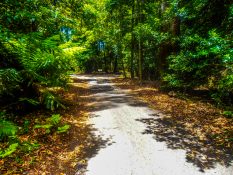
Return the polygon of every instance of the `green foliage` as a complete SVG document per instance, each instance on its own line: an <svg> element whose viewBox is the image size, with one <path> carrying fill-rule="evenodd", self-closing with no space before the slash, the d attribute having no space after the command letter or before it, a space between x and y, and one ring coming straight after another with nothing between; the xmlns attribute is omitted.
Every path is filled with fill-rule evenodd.
<svg viewBox="0 0 233 175"><path fill-rule="evenodd" d="M233 92L232 65L232 61L231 59L232 51L230 47L231 43L228 39L220 36L214 29L208 32L208 38L203 38L196 34L193 36L185 36L181 42L181 50L179 54L173 55L168 58L169 64L169 68L170 72L164 76L164 80L172 87L184 87L193 88L201 86L205 86L209 88L217 91L217 93L213 94L213 99L217 101L217 102L226 101L225 99L230 97Z"/></svg>
<svg viewBox="0 0 233 175"><path fill-rule="evenodd" d="M173 87L174 89L174 87L179 88L183 86L183 82L177 78L178 77L174 74L168 74L164 76L163 80L166 82L167 82L167 86L169 87Z"/></svg>
<svg viewBox="0 0 233 175"><path fill-rule="evenodd" d="M0 68L0 91L1 103L7 104L26 103L34 105L45 102L41 100L40 94L41 96L40 90L52 87L64 87L68 81L70 72L75 71L76 61L72 56L66 53L64 46L62 49L58 46L64 43L61 36L60 28L63 26L67 26L73 22L66 16L64 19L62 15L68 7L64 6L61 2L59 8L51 9L51 5L55 5L49 2L29 1L20 2L14 1L4 1L0 3L1 8L0 17L1 24L0 27L0 55L1 59ZM53 109L57 106L63 106L58 103L53 105L51 101L56 101L56 99L52 100L51 94L47 99L45 104L49 109Z"/></svg>
<svg viewBox="0 0 233 175"><path fill-rule="evenodd" d="M223 114L225 116L228 118L233 118L233 112L231 111L224 111Z"/></svg>
<svg viewBox="0 0 233 175"><path fill-rule="evenodd" d="M57 128L57 132L60 133L64 133L68 131L70 127L70 125L65 125L61 127L59 127Z"/></svg>
<svg viewBox="0 0 233 175"><path fill-rule="evenodd" d="M40 146L41 145L35 142L36 143L32 143L28 141L26 141L22 142L19 146L20 146L20 150L24 152L25 153L29 153L33 151L34 150L38 149Z"/></svg>
<svg viewBox="0 0 233 175"><path fill-rule="evenodd" d="M22 78L17 70L13 68L8 68L6 69L0 69L0 97L4 95L13 95L13 92L18 89L20 88L19 84L22 80Z"/></svg>
<svg viewBox="0 0 233 175"><path fill-rule="evenodd" d="M23 133L28 133L29 132L29 128L30 122L29 120L25 120L23 124Z"/></svg>
<svg viewBox="0 0 233 175"><path fill-rule="evenodd" d="M65 107L61 102L61 101L57 96L52 93L48 91L45 91L44 93L43 91L42 102L46 107L48 109L52 110L52 111L59 107L65 108Z"/></svg>
<svg viewBox="0 0 233 175"><path fill-rule="evenodd" d="M0 150L0 158L4 158L9 156L13 154L14 152L18 150L23 152L24 153L29 153L33 151L34 150L38 149L40 145L37 143L30 143L29 141L25 141L21 143L13 143L9 145L9 147L3 150Z"/></svg>
<svg viewBox="0 0 233 175"><path fill-rule="evenodd" d="M38 124L34 126L34 129L44 129L46 134L50 134L49 133L57 131L59 133L63 133L68 131L70 127L69 125L60 126L61 124L61 116L59 114L55 114L50 117L46 119L46 122L42 124Z"/></svg>
<svg viewBox="0 0 233 175"><path fill-rule="evenodd" d="M0 118L0 141L4 140L2 139L7 139L9 137L14 137L16 134L18 129L16 125L13 122L5 120Z"/></svg>
<svg viewBox="0 0 233 175"><path fill-rule="evenodd" d="M47 123L51 123L51 124L56 126L57 125L60 123L61 118L60 114L55 114L53 115L45 121L49 122Z"/></svg>
<svg viewBox="0 0 233 175"><path fill-rule="evenodd" d="M30 104L36 106L40 104L40 102L34 99L26 98L19 98L19 102L25 102Z"/></svg>
<svg viewBox="0 0 233 175"><path fill-rule="evenodd" d="M10 155L17 150L17 149L19 145L18 143L13 143L15 144L11 144L8 148L4 150L0 150L0 158L4 158Z"/></svg>
<svg viewBox="0 0 233 175"><path fill-rule="evenodd" d="M45 123L43 124L38 124L33 127L36 129L42 128L45 129L46 134L49 134L51 131L53 129L60 123L61 117L59 114L55 114L51 116L52 117L47 118Z"/></svg>
<svg viewBox="0 0 233 175"><path fill-rule="evenodd" d="M35 125L34 128L37 129L41 128L45 129L45 133L48 134L51 132L51 128L54 126L51 124L45 124L41 125Z"/></svg>
<svg viewBox="0 0 233 175"><path fill-rule="evenodd" d="M129 71L133 74L139 75L140 71L138 67L142 67L142 74L143 79L152 79L163 80L167 86L171 88L192 89L203 87L208 88L214 99L220 103L232 103L233 86L232 79L233 72L232 63L233 59L232 50L232 3L228 0L218 1L220 0L206 1L192 0L188 2L183 0L153 1L131 1L111 0L105 2L105 8L107 12L106 19L97 19L100 23L104 21L106 30L103 31L101 37L113 47L108 47L110 59L106 60L109 64L114 65L117 58L117 66L124 71ZM103 25L92 25L98 31ZM105 64L103 60L94 59L99 64ZM100 13L104 15L104 12Z"/></svg>

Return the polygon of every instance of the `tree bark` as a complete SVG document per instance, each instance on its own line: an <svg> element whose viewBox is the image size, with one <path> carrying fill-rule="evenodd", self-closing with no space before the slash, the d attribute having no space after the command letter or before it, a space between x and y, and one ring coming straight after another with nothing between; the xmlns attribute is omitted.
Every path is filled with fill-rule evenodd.
<svg viewBox="0 0 233 175"><path fill-rule="evenodd" d="M115 56L114 63L114 68L113 72L116 73L118 72L118 61L117 56Z"/></svg>
<svg viewBox="0 0 233 175"><path fill-rule="evenodd" d="M131 79L134 79L134 47L135 37L133 32L135 19L134 17L135 13L135 1L133 0L132 8L132 12L131 27L131 37L132 35L131 42L131 52L130 67Z"/></svg>
<svg viewBox="0 0 233 175"><path fill-rule="evenodd" d="M138 50L139 48L138 55L139 53L138 58L139 59L138 66L139 80L141 83L142 79L142 50L141 35L141 30L139 33ZM139 25L142 21L141 20L141 0L138 0L138 5L139 19Z"/></svg>

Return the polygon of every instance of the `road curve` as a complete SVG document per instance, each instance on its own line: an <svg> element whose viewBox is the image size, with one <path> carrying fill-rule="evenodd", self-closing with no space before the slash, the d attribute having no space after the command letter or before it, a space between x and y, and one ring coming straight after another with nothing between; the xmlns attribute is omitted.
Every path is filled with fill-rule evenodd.
<svg viewBox="0 0 233 175"><path fill-rule="evenodd" d="M229 159L228 163L212 162L210 166L205 168L198 166L193 162L187 161L186 149L170 149L166 142L156 140L155 135L151 132L145 132L147 129L147 124L141 121L149 119L159 119L164 117L164 115L158 111L152 110L143 103L136 100L128 93L113 86L110 82L111 77L105 76L96 76L78 75L75 77L83 80L88 81L93 95L93 100L96 104L92 111L89 122L95 129L94 134L102 139L106 141L92 158L89 159L87 169L84 175L233 175L232 159Z"/></svg>

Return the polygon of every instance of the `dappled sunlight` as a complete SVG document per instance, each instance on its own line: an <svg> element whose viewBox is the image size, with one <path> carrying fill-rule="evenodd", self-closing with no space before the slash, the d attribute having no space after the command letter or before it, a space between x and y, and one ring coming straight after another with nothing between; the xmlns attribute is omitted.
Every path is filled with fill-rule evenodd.
<svg viewBox="0 0 233 175"><path fill-rule="evenodd" d="M112 89L110 84L106 84L107 80L98 81L98 76L96 76L97 80L92 80L90 85L92 102L90 106L91 115L89 116L90 122L96 130L94 132L97 138L100 137L104 140L108 140L107 145L102 146L88 161L87 175L98 174L104 175L115 174L130 174L131 171L134 174L145 174L149 175L154 173L169 174L173 172L176 174L186 174L190 172L197 174L204 172L209 175L216 171L220 173L222 170L229 174L231 170L226 168L232 164L232 157L230 153L230 149L225 149L221 150L222 146L214 145L198 126L191 122L186 122L189 120L175 120L173 115L163 114L160 112L154 113L147 108L148 104L135 98L137 93L141 92L140 97L143 97L143 87L138 92L136 86L135 92L127 93L116 88ZM159 95L158 90L153 90L153 88L148 88L145 94L153 92ZM180 116L176 119L184 119L184 117ZM168 96L165 93L163 98Z"/></svg>
<svg viewBox="0 0 233 175"><path fill-rule="evenodd" d="M233 149L231 142L228 142L227 137L229 138L233 127L230 120L220 115L221 111L210 104L189 99L181 99L174 94L161 92L155 87L151 87L151 85L144 85L143 87L134 82L120 79L115 79L116 85L121 88L130 90L129 92L155 109L160 110L165 114L162 118L156 113L151 115L151 118L139 119L138 121L146 124L146 128L143 133L146 134L152 134L154 139L159 142L164 142L169 149L177 150L181 149L186 151L186 161L193 164L194 166L198 167L201 172L205 172L206 170L213 169L218 165L226 167L231 166L233 162L232 147Z"/></svg>
<svg viewBox="0 0 233 175"><path fill-rule="evenodd" d="M196 175L206 174L233 175L229 168L232 161L233 145L233 54L232 50L233 8L231 0L126 0L0 0L0 7L0 174L59 175ZM91 170L87 169L90 163Z"/></svg>
<svg viewBox="0 0 233 175"><path fill-rule="evenodd" d="M137 121L145 123L147 127L143 134L153 134L154 139L160 142L165 142L168 148L173 149L182 149L186 151L186 160L196 166L203 172L208 169L215 168L216 165L219 164L226 167L231 166L233 162L233 157L231 148L224 148L219 145L214 144L211 137L206 137L201 131L197 129L193 131L189 129L194 127L192 124L183 123L179 121L175 121L172 117L167 117L159 118L154 117L147 119L141 119Z"/></svg>
<svg viewBox="0 0 233 175"><path fill-rule="evenodd" d="M130 92L139 99L149 104L152 108L157 109L163 111L166 115L171 116L174 122L180 122L187 126L187 130L192 132L196 135L204 138L208 137L213 136L213 140L218 144L228 148L233 148L232 142L228 142L227 140L230 136L233 130L232 121L221 115L222 111L219 109L208 103L203 102L199 100L185 99L179 98L179 96L173 93L167 93L158 91L156 87L151 87L150 84L142 86L135 84L131 81L119 79L115 79L114 81L118 87L131 90ZM152 90L148 91L148 85L150 89L155 89L153 92ZM137 91L138 88L141 91Z"/></svg>
<svg viewBox="0 0 233 175"><path fill-rule="evenodd" d="M83 81L75 78L72 79L74 83L70 83L68 91L64 92L62 90L60 94L68 105L66 109L60 111L64 121L71 126L69 132L63 135L54 135L48 138L42 137L37 139L47 143L53 143L44 148L39 150L37 158L40 162L36 164L36 168L27 172L30 174L40 174L47 173L58 174L64 172L71 175L77 172L84 173L86 169L88 159L92 157L97 154L98 150L105 147L109 145L108 140L105 140L98 136L94 134L95 130L92 125L88 124L89 113L93 106L92 94L90 90L87 81Z"/></svg>

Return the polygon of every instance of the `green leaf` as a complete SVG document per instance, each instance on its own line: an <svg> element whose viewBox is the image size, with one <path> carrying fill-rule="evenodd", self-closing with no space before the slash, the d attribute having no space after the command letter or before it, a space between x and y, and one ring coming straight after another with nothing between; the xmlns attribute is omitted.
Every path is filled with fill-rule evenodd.
<svg viewBox="0 0 233 175"><path fill-rule="evenodd" d="M3 151L0 150L0 158L4 158L10 155L17 150L17 148L19 144L17 143L13 143L15 144L12 144L8 147L10 148L8 148Z"/></svg>
<svg viewBox="0 0 233 175"><path fill-rule="evenodd" d="M39 105L40 103L40 102L34 99L26 98L20 98L19 101L24 102L26 102L35 106Z"/></svg>
<svg viewBox="0 0 233 175"><path fill-rule="evenodd" d="M70 125L65 125L61 127L58 127L57 132L59 133L63 133L68 131L70 127Z"/></svg>
<svg viewBox="0 0 233 175"><path fill-rule="evenodd" d="M47 122L53 124L51 125L56 125L60 123L61 118L60 114L56 114L52 115L49 119L48 117Z"/></svg>
<svg viewBox="0 0 233 175"><path fill-rule="evenodd" d="M43 125L35 125L34 128L36 129L40 128L49 129L54 126L51 124L45 124Z"/></svg>
<svg viewBox="0 0 233 175"><path fill-rule="evenodd" d="M225 111L224 110L223 115L228 118L233 118L233 112L231 111Z"/></svg>
<svg viewBox="0 0 233 175"><path fill-rule="evenodd" d="M2 140L4 138L11 136L15 136L18 129L16 125L12 122L6 120L0 119L0 140Z"/></svg>

